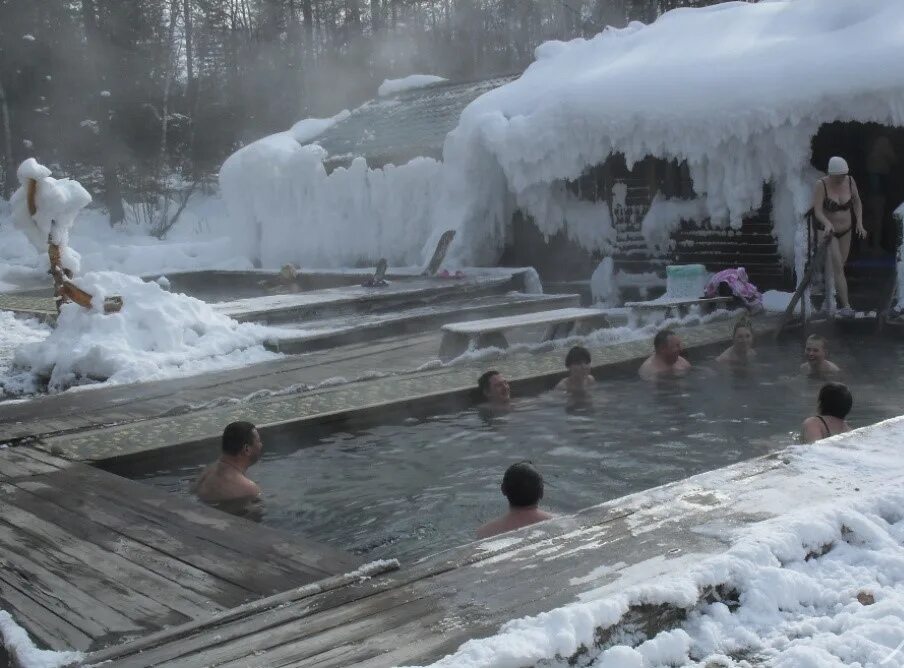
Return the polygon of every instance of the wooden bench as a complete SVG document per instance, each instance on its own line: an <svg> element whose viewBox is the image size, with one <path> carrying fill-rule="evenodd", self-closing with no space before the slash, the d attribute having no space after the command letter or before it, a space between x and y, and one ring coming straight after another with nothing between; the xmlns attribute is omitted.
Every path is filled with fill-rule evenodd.
<svg viewBox="0 0 904 668"><path fill-rule="evenodd" d="M451 359L469 350L491 347L508 348L508 342L503 333L507 330L529 326L548 325L543 341L586 333L609 326L606 315L598 309L586 308L565 308L539 312L447 324L442 327L443 336L440 348L440 358L445 361Z"/></svg>
<svg viewBox="0 0 904 668"><path fill-rule="evenodd" d="M651 311L664 311L666 315L676 315L680 317L686 316L692 306L699 306L703 312L707 313L721 306L727 306L734 301L734 297L715 297L711 298L659 300L644 302L627 302L623 305L638 313L638 320L643 320L642 316Z"/></svg>

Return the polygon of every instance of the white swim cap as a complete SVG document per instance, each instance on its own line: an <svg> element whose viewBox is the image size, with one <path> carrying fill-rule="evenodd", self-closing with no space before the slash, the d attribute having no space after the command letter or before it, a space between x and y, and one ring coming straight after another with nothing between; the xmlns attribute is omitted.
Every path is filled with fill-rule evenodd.
<svg viewBox="0 0 904 668"><path fill-rule="evenodd" d="M849 171L848 165L844 158L837 156L830 157L828 164L828 175L846 175Z"/></svg>

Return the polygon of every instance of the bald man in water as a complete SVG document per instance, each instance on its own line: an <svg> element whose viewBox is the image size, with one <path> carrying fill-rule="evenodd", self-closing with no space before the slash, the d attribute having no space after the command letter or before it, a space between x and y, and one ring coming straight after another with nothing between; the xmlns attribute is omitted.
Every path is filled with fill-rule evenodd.
<svg viewBox="0 0 904 668"><path fill-rule="evenodd" d="M206 468L196 483L195 492L202 501L211 504L240 501L252 501L258 498L261 492L260 487L246 476L247 469L259 460L262 452L262 442L255 425L249 422L240 421L231 423L224 429L222 440L222 453L219 459Z"/></svg>

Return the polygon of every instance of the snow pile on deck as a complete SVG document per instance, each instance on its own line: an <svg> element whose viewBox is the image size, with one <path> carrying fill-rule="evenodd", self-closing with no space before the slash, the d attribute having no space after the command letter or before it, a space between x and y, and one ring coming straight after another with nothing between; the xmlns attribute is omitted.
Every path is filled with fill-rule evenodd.
<svg viewBox="0 0 904 668"><path fill-rule="evenodd" d="M823 499L837 489L836 501L786 512L795 490L766 490L744 497L734 510L754 516L766 512L773 518L734 531L728 552L707 558L690 553L674 560L670 569L658 558L634 565L606 585L579 595L579 602L505 624L494 637L470 641L432 666L464 668L517 668L528 665L555 665L585 649L579 664L596 668L664 668L668 666L728 667L758 665L808 667L903 665L904 646L904 494L895 483L904 477L899 445L904 434L904 418L897 418L810 446L796 446L786 455L795 470L811 472L822 482L808 481L809 487L823 485ZM599 630L615 626L632 606L661 604L686 610L685 620L648 638L639 628L617 630L606 647L593 647ZM595 563L588 552L587 572L618 573L618 566ZM717 520L715 527L701 526L698 531L730 531L729 525ZM855 469L859 487L843 482ZM671 573L655 579L644 574L657 571ZM714 599L704 600L703 592L718 592Z"/></svg>
<svg viewBox="0 0 904 668"><path fill-rule="evenodd" d="M0 610L0 635L14 665L23 668L55 668L77 664L81 662L84 656L81 652L69 651L62 652L58 651L43 650L36 647L25 630L16 623L10 614L5 611Z"/></svg>
<svg viewBox="0 0 904 668"><path fill-rule="evenodd" d="M447 81L445 78L433 75L414 74L403 78L397 79L385 79L378 89L378 97L386 97L410 90L421 88Z"/></svg>
<svg viewBox="0 0 904 668"><path fill-rule="evenodd" d="M217 369L240 366L277 357L263 348L262 342L273 333L273 329L250 323L239 323L217 312L204 302L185 295L168 293L157 284L115 272L93 272L80 278L77 284L94 296L92 311L73 304L64 305L56 327L44 340L22 345L15 353L11 377L2 381L8 392L29 392L45 385L52 393L72 386L96 382L123 383L153 380ZM104 314L102 308L104 296L122 295L124 306L120 313Z"/></svg>
<svg viewBox="0 0 904 668"><path fill-rule="evenodd" d="M904 3L885 0L828 3L821 0L779 1L755 3L734 2L702 8L672 10L648 26L636 22L623 29L608 29L591 39L544 43L536 51L536 62L517 80L481 96L470 104L445 142L443 166L423 160L397 168L369 170L360 162L326 175L323 150L266 139L242 149L257 156L241 168L233 155L224 167L222 186L229 196L237 222L262 233L265 265L288 260L337 264L356 257L411 258L414 253L423 261L443 229L459 230L450 259L469 264L494 263L509 237L511 216L516 207L532 215L543 233L572 232L573 222L558 201L563 180L574 179L615 152L624 154L629 166L648 155L686 162L700 201L694 205L694 217L711 216L714 225L740 226L742 215L760 206L763 184L772 181L779 247L788 260L794 256L794 229L808 207L815 173L809 165L812 138L823 123L839 120L904 125L904 68L894 66L904 49ZM676 225L684 211L674 205L659 212L643 230L652 238ZM589 247L600 239L582 233L574 237Z"/></svg>

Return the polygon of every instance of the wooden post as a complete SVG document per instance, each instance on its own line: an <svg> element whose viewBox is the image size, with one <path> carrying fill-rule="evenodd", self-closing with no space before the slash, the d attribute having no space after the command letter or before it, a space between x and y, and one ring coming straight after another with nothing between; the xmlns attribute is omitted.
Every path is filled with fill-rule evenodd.
<svg viewBox="0 0 904 668"><path fill-rule="evenodd" d="M816 267L824 261L831 238L827 236L820 241L815 254L800 283L783 315L778 327L775 331L774 339L778 339L783 329L812 279L815 272Z"/></svg>
<svg viewBox="0 0 904 668"><path fill-rule="evenodd" d="M48 236L48 254L51 274L54 282L54 296L58 313L63 304L70 301L74 302L85 308L91 309L92 295L79 288L69 280L72 276L71 272L63 267L61 247ZM35 216L37 212L36 196L37 190L37 180L29 179L27 185L27 205L30 216ZM119 312L123 305L122 297L117 296L105 298L104 305L104 313Z"/></svg>

